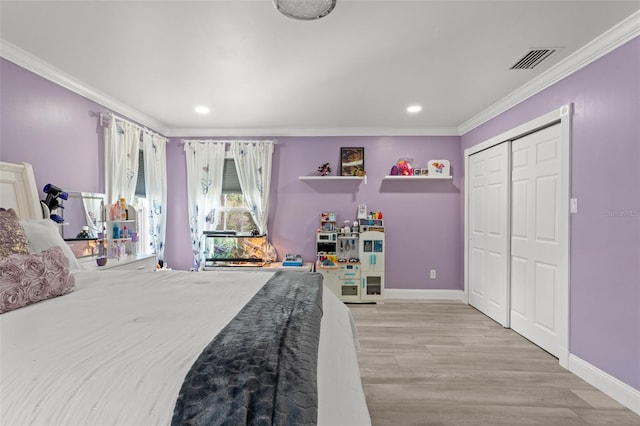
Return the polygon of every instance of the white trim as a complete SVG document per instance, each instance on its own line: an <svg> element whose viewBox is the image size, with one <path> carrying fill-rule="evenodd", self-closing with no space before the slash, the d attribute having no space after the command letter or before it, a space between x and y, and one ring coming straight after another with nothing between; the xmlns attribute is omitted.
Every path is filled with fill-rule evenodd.
<svg viewBox="0 0 640 426"><path fill-rule="evenodd" d="M463 155L464 159L464 182L463 205L463 274L463 299L464 303L469 304L469 283L468 270L469 266L468 243L470 234L468 225L469 221L469 205L468 207L469 197L468 191L470 180L469 176L470 162L470 154L468 153L469 149L464 151Z"/></svg>
<svg viewBox="0 0 640 426"><path fill-rule="evenodd" d="M0 37L0 56L41 77L50 81L92 101L98 103L106 108L126 117L163 135L167 135L168 129L166 125L119 101L95 89L72 76L67 74L50 64L5 40Z"/></svg>
<svg viewBox="0 0 640 426"><path fill-rule="evenodd" d="M458 126L458 134L463 135L545 89L589 64L627 42L640 34L640 10L631 15L566 58L478 114Z"/></svg>
<svg viewBox="0 0 640 426"><path fill-rule="evenodd" d="M562 177L564 184L561 189L561 209L565 213L566 225L563 229L566 234L563 243L563 251L566 255L564 261L561 280L565 283L565 291L562 295L561 303L568 308L565 316L559 319L558 332L560 336L559 363L563 368L568 368L569 360L569 323L570 309L569 298L570 270L569 260L570 223L569 216L570 182L570 149L572 104L566 104L559 108L471 147L464 151L465 172L464 193L464 247L463 251L464 261L464 282L463 301L469 303L468 277L469 273L468 245L469 237L469 197L470 177L468 172L469 168L469 157L473 154L504 142L509 141L558 121L560 121L561 129L562 146L561 146L564 164L562 168Z"/></svg>
<svg viewBox="0 0 640 426"><path fill-rule="evenodd" d="M393 289L385 288L385 299L415 299L438 300L454 300L466 303L464 299L464 292L460 290L432 289Z"/></svg>
<svg viewBox="0 0 640 426"><path fill-rule="evenodd" d="M555 121L560 120L572 112L571 104L567 104L550 112L504 132L487 140L466 149L464 152L465 157L469 156L483 150L504 142L518 137L524 134L543 127Z"/></svg>
<svg viewBox="0 0 640 426"><path fill-rule="evenodd" d="M562 270L560 280L565 282L565 292L561 293L564 300L560 302L567 308L563 316L559 317L561 338L558 350L559 360L559 365L568 369L570 351L569 346L570 300L570 258L571 224L570 209L571 187L571 119L573 111L573 104L568 104L557 110L560 116L561 147L564 164L561 168L561 177L564 184L560 188L561 193L560 198L560 208L564 215L563 222L560 231L564 233L565 238L562 242L562 248L565 258Z"/></svg>
<svg viewBox="0 0 640 426"><path fill-rule="evenodd" d="M210 128L205 129L193 128L175 128L169 129L166 136L171 137L200 137L204 135L219 137L243 137L259 135L270 137L278 136L282 137L289 136L423 136L427 135L432 136L460 136L459 132L457 127L427 128L405 128L400 128L298 128Z"/></svg>
<svg viewBox="0 0 640 426"><path fill-rule="evenodd" d="M640 391L630 386L618 379L601 370L584 360L573 354L569 354L569 370L584 380L640 416Z"/></svg>

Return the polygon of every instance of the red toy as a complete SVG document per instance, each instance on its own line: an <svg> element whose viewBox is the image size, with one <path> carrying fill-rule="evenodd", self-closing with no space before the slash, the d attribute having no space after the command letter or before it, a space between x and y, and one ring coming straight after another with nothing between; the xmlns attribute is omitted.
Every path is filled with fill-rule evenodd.
<svg viewBox="0 0 640 426"><path fill-rule="evenodd" d="M398 161L398 175L403 176L412 176L413 174L413 168L411 164L406 160L403 159Z"/></svg>

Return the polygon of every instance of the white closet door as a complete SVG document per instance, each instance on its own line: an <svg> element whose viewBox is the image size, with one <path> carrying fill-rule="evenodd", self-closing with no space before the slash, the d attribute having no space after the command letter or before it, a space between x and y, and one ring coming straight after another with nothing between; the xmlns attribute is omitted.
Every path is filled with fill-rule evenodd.
<svg viewBox="0 0 640 426"><path fill-rule="evenodd" d="M469 206L469 240L468 251L469 272L468 279L470 304L505 327L509 326L508 285L509 213L508 194L510 170L509 165L509 143L503 143L472 155L469 159L470 171Z"/></svg>
<svg viewBox="0 0 640 426"><path fill-rule="evenodd" d="M563 248L562 240L566 234L566 222L562 217L561 199L562 177L562 153L560 125L555 125L513 141L511 145L512 154L511 253L511 309L510 318L511 328L557 357L561 346L559 325L566 305L563 299Z"/></svg>

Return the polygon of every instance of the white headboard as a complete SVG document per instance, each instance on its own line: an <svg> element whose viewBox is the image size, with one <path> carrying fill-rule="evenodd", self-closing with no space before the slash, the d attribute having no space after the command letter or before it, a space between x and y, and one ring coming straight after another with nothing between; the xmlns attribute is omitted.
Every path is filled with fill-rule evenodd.
<svg viewBox="0 0 640 426"><path fill-rule="evenodd" d="M19 163L19 164L0 162L0 207L7 209L13 208L21 220L42 219L43 215L42 208L38 197L38 193L32 167L29 163Z"/></svg>

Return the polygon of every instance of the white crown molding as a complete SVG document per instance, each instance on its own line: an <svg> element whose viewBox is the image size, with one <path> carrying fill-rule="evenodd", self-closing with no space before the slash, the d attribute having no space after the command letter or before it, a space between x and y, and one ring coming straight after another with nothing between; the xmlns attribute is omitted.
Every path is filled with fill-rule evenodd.
<svg viewBox="0 0 640 426"><path fill-rule="evenodd" d="M231 136L235 137L258 136L275 136L286 137L284 136L313 137L344 136L426 136L460 136L456 127L449 128L419 128L415 129L399 128L312 128L273 128L253 129L242 128L238 129L218 128L206 128L202 129L194 128L177 128L169 129L165 136L172 137L212 137Z"/></svg>
<svg viewBox="0 0 640 426"><path fill-rule="evenodd" d="M458 134L463 135L486 122L545 89L634 38L640 35L640 11L638 11L604 33L560 62L497 102L460 125L458 129Z"/></svg>
<svg viewBox="0 0 640 426"><path fill-rule="evenodd" d="M168 131L167 126L133 108L126 105L80 81L76 78L67 74L24 50L1 38L0 39L0 56L39 76L59 85L75 93L99 104L110 110L126 117L163 135Z"/></svg>
<svg viewBox="0 0 640 426"><path fill-rule="evenodd" d="M466 304L464 297L464 291L460 290L434 289L394 289L386 288L384 291L384 297L387 299L411 299L434 300L453 300L462 302Z"/></svg>

